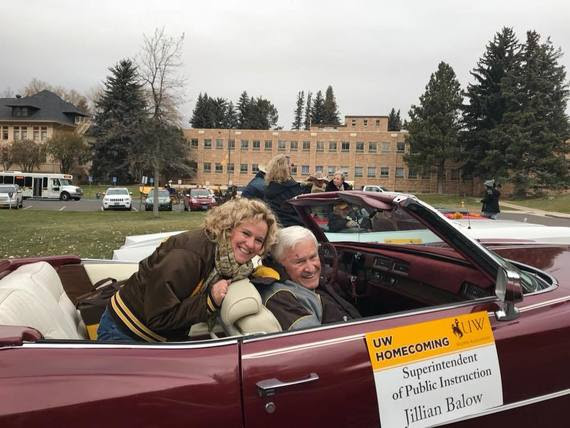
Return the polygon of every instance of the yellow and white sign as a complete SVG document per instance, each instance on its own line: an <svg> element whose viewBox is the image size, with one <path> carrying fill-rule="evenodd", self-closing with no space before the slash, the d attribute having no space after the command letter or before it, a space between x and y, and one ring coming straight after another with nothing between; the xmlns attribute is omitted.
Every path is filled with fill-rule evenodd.
<svg viewBox="0 0 570 428"><path fill-rule="evenodd" d="M482 411L503 404L501 376L493 334L487 312L479 312L470 314L374 332L365 335L374 374L381 423L382 427L423 427L445 422Z"/></svg>

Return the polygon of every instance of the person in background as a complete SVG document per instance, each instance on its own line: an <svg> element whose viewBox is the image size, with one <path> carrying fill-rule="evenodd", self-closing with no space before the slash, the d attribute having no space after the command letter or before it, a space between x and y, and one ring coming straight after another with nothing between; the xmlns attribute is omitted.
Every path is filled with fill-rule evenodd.
<svg viewBox="0 0 570 428"><path fill-rule="evenodd" d="M499 190L502 186L500 184L496 185L495 180L488 180L484 182L485 188L484 196L481 201L482 207L481 211L482 215L491 219L497 219L499 215L500 211L499 204L499 199L501 194Z"/></svg>
<svg viewBox="0 0 570 428"><path fill-rule="evenodd" d="M206 216L202 227L173 236L164 242L148 257L140 262L138 271L129 278L119 291L114 294L101 319L98 330L98 340L119 340L149 342L177 341L186 340L192 324L210 321L214 319L232 282L249 276L253 270L252 258L257 255L264 255L275 242L278 225L275 215L263 201L241 198L235 198L211 210Z"/></svg>
<svg viewBox="0 0 570 428"><path fill-rule="evenodd" d="M328 231L333 232L338 232L345 229L355 228L358 227L358 223L353 219L349 216L350 210L349 205L345 202L340 202L335 204L332 211L328 214Z"/></svg>
<svg viewBox="0 0 570 428"><path fill-rule="evenodd" d="M267 171L265 179L266 183L264 194L264 200L270 207L276 215L281 225L284 227L295 225L301 225L302 223L293 207L287 201L297 195L310 192L310 188L307 184L302 184L294 180L291 176L291 164L288 156L281 154L271 159L267 166Z"/></svg>
<svg viewBox="0 0 570 428"><path fill-rule="evenodd" d="M328 191L333 191L352 190L352 188L349 184L344 181L344 175L342 171L336 171L334 175L332 180L328 182L326 186L325 191L330 192Z"/></svg>
<svg viewBox="0 0 570 428"><path fill-rule="evenodd" d="M254 177L247 185L242 192L241 197L251 199L255 198L263 201L265 184L265 179L266 171L265 166L259 164L258 171Z"/></svg>
<svg viewBox="0 0 570 428"><path fill-rule="evenodd" d="M328 181L324 175L321 171L317 171L314 175L309 176L308 180L307 181L312 184L311 185L311 193L313 193L324 192Z"/></svg>
<svg viewBox="0 0 570 428"><path fill-rule="evenodd" d="M346 321L360 317L358 310L350 303L338 294L331 285L326 283L321 277L321 264L318 253L318 242L311 231L301 226L294 226L282 229L278 232L277 243L271 250L271 257L264 259L266 276L262 278L255 278L251 279L261 290L262 299L265 306L274 314L284 331L317 326L327 323Z"/></svg>

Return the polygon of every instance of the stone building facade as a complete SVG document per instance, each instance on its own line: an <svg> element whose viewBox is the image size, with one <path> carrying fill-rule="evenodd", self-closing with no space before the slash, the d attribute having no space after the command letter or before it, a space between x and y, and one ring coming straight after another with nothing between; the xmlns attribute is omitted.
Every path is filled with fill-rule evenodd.
<svg viewBox="0 0 570 428"><path fill-rule="evenodd" d="M349 181L358 189L365 185L379 185L395 191L418 193L436 192L437 184L435 175L409 169L404 160L404 155L409 148L406 143L406 131L393 132L388 130L388 116L346 116L344 126L314 126L309 131L299 130L184 129L184 134L188 141L189 157L197 162L197 174L191 183L209 186L246 185L261 165L266 165L273 156L281 153L289 155L294 166L292 174L297 181L303 181L318 170L331 177L336 170L342 170ZM461 182L459 170L451 168L447 171L444 187L445 193L472 192L472 182Z"/></svg>

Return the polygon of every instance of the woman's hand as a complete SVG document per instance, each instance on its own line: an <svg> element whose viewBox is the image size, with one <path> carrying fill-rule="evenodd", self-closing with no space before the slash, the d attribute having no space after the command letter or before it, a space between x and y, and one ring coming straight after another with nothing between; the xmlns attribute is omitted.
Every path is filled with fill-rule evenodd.
<svg viewBox="0 0 570 428"><path fill-rule="evenodd" d="M227 293L228 288L231 282L230 280L221 279L212 285L211 291L211 295L214 302L218 307L220 306Z"/></svg>

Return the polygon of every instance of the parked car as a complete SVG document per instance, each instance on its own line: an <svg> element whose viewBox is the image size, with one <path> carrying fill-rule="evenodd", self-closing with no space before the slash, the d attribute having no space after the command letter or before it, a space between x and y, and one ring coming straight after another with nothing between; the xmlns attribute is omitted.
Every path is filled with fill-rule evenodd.
<svg viewBox="0 0 570 428"><path fill-rule="evenodd" d="M107 189L103 198L102 202L102 206L103 210L116 209L121 209L132 210L132 199L131 192L126 188L113 187Z"/></svg>
<svg viewBox="0 0 570 428"><path fill-rule="evenodd" d="M17 209L23 207L23 200L22 191L20 187L16 184L4 184L0 186L0 206L12 208Z"/></svg>
<svg viewBox="0 0 570 428"><path fill-rule="evenodd" d="M364 185L362 189L363 191L374 192L387 192L390 191L386 188L382 186L374 185Z"/></svg>
<svg viewBox="0 0 570 428"><path fill-rule="evenodd" d="M158 198L159 210L165 210L172 211L172 202L169 191L165 189L158 189ZM149 211L153 210L154 198L154 188L148 194L145 200L145 210Z"/></svg>
<svg viewBox="0 0 570 428"><path fill-rule="evenodd" d="M276 427L355 426L427 426L450 423L455 427L511 426L523 427L564 426L570 401L570 372L567 367L570 350L570 247L563 245L496 239L485 247L436 210L407 194L350 191L301 195L290 201L319 241L324 279L359 310L363 318L300 330L267 334L256 316L264 309L255 290L246 296L248 311L223 305L219 316L239 330L235 334L190 328L188 341L168 343L130 343L90 341L73 305L65 296L76 296L101 278L123 279L137 270L137 263L106 264L102 261L84 261L71 256L0 260L0 380L0 422L4 425L42 426L52 420L65 427L79 421L86 425L187 426L189 421L196 426ZM328 230L327 215L337 203L348 204L358 221L355 227L333 232Z"/></svg>
<svg viewBox="0 0 570 428"><path fill-rule="evenodd" d="M207 210L217 205L217 203L214 194L209 189L201 188L193 188L184 194L184 211Z"/></svg>

